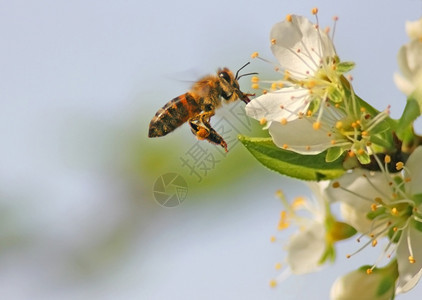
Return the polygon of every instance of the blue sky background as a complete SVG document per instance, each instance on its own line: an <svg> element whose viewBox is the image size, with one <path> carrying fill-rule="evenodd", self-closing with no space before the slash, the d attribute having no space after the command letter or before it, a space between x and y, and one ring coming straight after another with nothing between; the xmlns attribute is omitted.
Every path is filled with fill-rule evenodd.
<svg viewBox="0 0 422 300"><path fill-rule="evenodd" d="M319 6L320 26L331 26L333 15L339 16L334 43L341 58L356 62L353 85L358 95L381 110L391 104L392 117L399 117L406 100L394 85L392 77L397 70L396 55L401 45L408 41L404 28L405 21L418 19L422 14L422 2L417 0L329 1L185 1L19 1L0 1L0 104L0 135L2 139L0 150L0 291L4 299L313 299L326 299L332 282L336 277L363 264L373 264L378 252L361 254L349 260L344 259L345 254L359 247L354 241L339 245L338 263L318 273L289 279L272 291L267 282L277 274L273 267L283 256L282 247L269 243L269 237L274 234L281 205L274 195L281 187L290 198L307 192L303 184L280 176L261 167L238 145L222 164L235 161L237 155L246 161L232 166L229 172L220 172L217 166L197 188L189 183L189 196L179 208L163 209L152 198L152 185L157 176L166 172L177 172L190 176L180 166L179 159L195 141L186 127L163 139L146 140L148 121L164 103L187 90L191 81L224 65L234 70L250 60L250 54L257 50L262 56L272 59L268 44L268 35L273 24L283 19L288 12L311 17L312 6ZM247 70L265 73L269 66L254 60ZM422 291L420 286L399 299L417 299ZM250 166L241 176L234 171L244 164ZM249 83L247 78L241 80L242 89L248 91Z"/></svg>

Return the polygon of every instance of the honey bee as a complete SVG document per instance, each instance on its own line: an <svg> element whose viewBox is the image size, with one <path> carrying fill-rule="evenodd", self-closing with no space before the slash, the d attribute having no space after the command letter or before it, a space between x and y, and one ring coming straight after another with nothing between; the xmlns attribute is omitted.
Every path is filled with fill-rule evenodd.
<svg viewBox="0 0 422 300"><path fill-rule="evenodd" d="M210 121L211 117L215 114L215 110L221 106L223 100L227 103L233 102L239 99L246 103L250 102L249 96L254 96L254 94L246 94L241 91L238 82L239 78L258 73L248 73L239 76L239 72L250 63L248 62L237 71L235 76L228 68L219 69L216 75L208 75L195 82L189 92L175 98L167 103L160 109L157 112L150 122L148 137L158 137L166 135L174 130L186 122L190 125L192 133L200 140L206 140L212 144L221 145L228 153L227 144L224 140L211 126Z"/></svg>

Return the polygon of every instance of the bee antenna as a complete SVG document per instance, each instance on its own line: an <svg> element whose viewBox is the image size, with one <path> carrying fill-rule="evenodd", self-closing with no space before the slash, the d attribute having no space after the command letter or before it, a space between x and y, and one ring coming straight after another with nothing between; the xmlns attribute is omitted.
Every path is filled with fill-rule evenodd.
<svg viewBox="0 0 422 300"><path fill-rule="evenodd" d="M236 78L236 80L240 79L242 77L250 75L256 75L259 73L255 72L251 72L253 73L249 73L243 74Z"/></svg>
<svg viewBox="0 0 422 300"><path fill-rule="evenodd" d="M239 72L248 65L251 63L249 62L248 62L239 69L238 70L236 73L235 80L236 78L236 80L240 78L241 77L238 77ZM244 76L243 74L242 76Z"/></svg>

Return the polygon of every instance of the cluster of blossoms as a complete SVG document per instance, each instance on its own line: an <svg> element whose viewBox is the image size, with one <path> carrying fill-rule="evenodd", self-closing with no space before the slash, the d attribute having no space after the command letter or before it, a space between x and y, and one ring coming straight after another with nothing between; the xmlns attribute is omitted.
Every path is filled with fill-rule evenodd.
<svg viewBox="0 0 422 300"><path fill-rule="evenodd" d="M324 264L335 260L335 243L356 236L361 244L347 258L361 252L369 246L382 248L379 259L337 279L331 289L331 299L392 299L398 294L407 292L417 284L422 274L422 138L413 131L413 123L421 115L422 106L422 20L406 23L406 29L411 41L400 49L398 58L401 75L396 74L394 79L398 87L408 97L406 106L400 119L394 120L389 115L389 107L379 111L357 96L353 89L350 76L345 75L355 66L352 62L341 61L334 47L330 30L322 30L318 25L317 9L312 9L316 19L316 25L303 16L288 15L285 20L274 25L270 34L271 50L279 63L272 63L279 77L277 81L262 81L257 77L252 78L254 88L267 86L262 95L252 100L246 107L247 115L256 119L269 131L271 138L254 138L240 137L243 144L264 165L283 174L309 181L314 195L313 199L297 198L290 204L281 192L277 192L286 209L281 212L278 230L284 230L294 223L300 228L286 243L285 271L270 283L274 286L290 274L303 274L319 270ZM332 212L332 206L339 202L340 210L339 217ZM254 52L253 57L267 61ZM366 293L362 297L362 287Z"/></svg>

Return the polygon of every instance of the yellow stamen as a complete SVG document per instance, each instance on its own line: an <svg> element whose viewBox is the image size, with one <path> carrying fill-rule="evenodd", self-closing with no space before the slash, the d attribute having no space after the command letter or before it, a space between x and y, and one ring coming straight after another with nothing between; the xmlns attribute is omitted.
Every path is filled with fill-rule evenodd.
<svg viewBox="0 0 422 300"><path fill-rule="evenodd" d="M254 52L251 54L251 58L255 58L259 56L258 52Z"/></svg>
<svg viewBox="0 0 422 300"><path fill-rule="evenodd" d="M408 258L410 263L413 264L416 262L415 258L413 256L409 256L409 258Z"/></svg>
<svg viewBox="0 0 422 300"><path fill-rule="evenodd" d="M338 181L334 181L336 182L333 182L332 187L335 188L339 188L340 187L340 183Z"/></svg>
<svg viewBox="0 0 422 300"><path fill-rule="evenodd" d="M258 83L254 83L251 85L252 89L259 89L259 84Z"/></svg>
<svg viewBox="0 0 422 300"><path fill-rule="evenodd" d="M280 220L278 224L277 229L278 230L280 231L288 228L289 227L289 223L285 222L285 223Z"/></svg>
<svg viewBox="0 0 422 300"><path fill-rule="evenodd" d="M397 162L396 164L396 168L398 171L402 169L403 169L404 165L404 163L402 162Z"/></svg>
<svg viewBox="0 0 422 300"><path fill-rule="evenodd" d="M397 209L398 208L394 207L391 209L391 213L393 216L397 216L399 214Z"/></svg>
<svg viewBox="0 0 422 300"><path fill-rule="evenodd" d="M293 200L292 204L292 208L295 209L299 208L299 207L304 205L306 201L304 197L297 197Z"/></svg>
<svg viewBox="0 0 422 300"><path fill-rule="evenodd" d="M386 155L384 159L384 162L388 164L389 163L391 162L391 156L390 155Z"/></svg>
<svg viewBox="0 0 422 300"><path fill-rule="evenodd" d="M267 122L268 121L264 118L263 118L259 121L260 123L260 125L265 125Z"/></svg>
<svg viewBox="0 0 422 300"><path fill-rule="evenodd" d="M313 15L316 15L318 13L318 9L319 8L315 7L311 9L313 10L311 11Z"/></svg>
<svg viewBox="0 0 422 300"><path fill-rule="evenodd" d="M273 279L274 280L270 280L270 284L269 282L271 288L275 288L277 285L277 281Z"/></svg>
<svg viewBox="0 0 422 300"><path fill-rule="evenodd" d="M289 13L286 17L286 21L291 22L292 22L292 15L290 14Z"/></svg>
<svg viewBox="0 0 422 300"><path fill-rule="evenodd" d="M277 270L281 269L282 266L281 263L276 263L275 266L276 271Z"/></svg>
<svg viewBox="0 0 422 300"><path fill-rule="evenodd" d="M271 44L274 45L276 44L276 39L271 39Z"/></svg>
<svg viewBox="0 0 422 300"><path fill-rule="evenodd" d="M316 86L316 82L313 80L311 80L307 82L306 85L307 88L310 89Z"/></svg>
<svg viewBox="0 0 422 300"><path fill-rule="evenodd" d="M259 81L259 77L257 76L252 76L251 81L253 83L258 83Z"/></svg>
<svg viewBox="0 0 422 300"><path fill-rule="evenodd" d="M282 118L284 119L281 119L280 123L283 125L286 125L288 122L286 118Z"/></svg>
<svg viewBox="0 0 422 300"><path fill-rule="evenodd" d="M315 130L319 130L321 127L321 123L319 122L314 122L313 125L313 129Z"/></svg>

